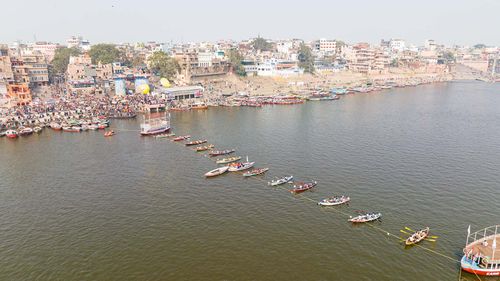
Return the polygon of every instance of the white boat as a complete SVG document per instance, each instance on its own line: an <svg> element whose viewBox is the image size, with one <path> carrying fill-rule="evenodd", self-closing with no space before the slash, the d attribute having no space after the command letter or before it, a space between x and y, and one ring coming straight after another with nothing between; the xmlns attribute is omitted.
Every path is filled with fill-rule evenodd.
<svg viewBox="0 0 500 281"><path fill-rule="evenodd" d="M95 124L92 124L88 126L88 129L91 130L98 130L99 128L99 126Z"/></svg>
<svg viewBox="0 0 500 281"><path fill-rule="evenodd" d="M354 223L361 223L373 221L377 220L381 218L381 213L368 213L366 214L361 215L354 217L350 217L348 221Z"/></svg>
<svg viewBox="0 0 500 281"><path fill-rule="evenodd" d="M239 156L234 156L236 157L231 157L227 158L217 159L216 162L218 164L225 164L237 161L241 159L241 157Z"/></svg>
<svg viewBox="0 0 500 281"><path fill-rule="evenodd" d="M230 166L223 166L225 167L220 167L210 171L206 173L205 172L205 177L212 177L220 175L228 171L229 167Z"/></svg>
<svg viewBox="0 0 500 281"><path fill-rule="evenodd" d="M319 202L318 201L318 205L325 206L334 206L344 204L350 201L350 197L346 196L334 196L336 197L328 198L324 199Z"/></svg>
<svg viewBox="0 0 500 281"><path fill-rule="evenodd" d="M37 126L38 127L34 127L33 130L34 133L40 133L42 130L42 128Z"/></svg>
<svg viewBox="0 0 500 281"><path fill-rule="evenodd" d="M246 158L246 162L238 162L229 164L229 170L230 172L234 172L246 170L254 166L255 162L249 162L248 157Z"/></svg>
<svg viewBox="0 0 500 281"><path fill-rule="evenodd" d="M23 136L32 134L33 133L33 129L29 127L22 127L24 128L19 128L19 135Z"/></svg>
<svg viewBox="0 0 500 281"><path fill-rule="evenodd" d="M154 135L166 132L171 129L170 128L170 114L165 114L165 117L151 118L151 114L148 114L148 118L145 117L144 121L140 126L141 129L140 134L143 135Z"/></svg>
<svg viewBox="0 0 500 281"><path fill-rule="evenodd" d="M275 186L287 183L294 179L292 175L288 176L286 176L282 178L274 180L273 180L270 182L268 182L268 185L273 186Z"/></svg>

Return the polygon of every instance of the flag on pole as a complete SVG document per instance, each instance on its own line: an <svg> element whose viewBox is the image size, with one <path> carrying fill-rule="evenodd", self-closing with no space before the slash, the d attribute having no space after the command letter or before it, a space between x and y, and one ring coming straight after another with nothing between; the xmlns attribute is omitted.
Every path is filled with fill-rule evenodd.
<svg viewBox="0 0 500 281"><path fill-rule="evenodd" d="M495 250L496 248L496 237L493 238L492 249Z"/></svg>
<svg viewBox="0 0 500 281"><path fill-rule="evenodd" d="M470 226L469 224L467 232L469 237L470 233Z"/></svg>

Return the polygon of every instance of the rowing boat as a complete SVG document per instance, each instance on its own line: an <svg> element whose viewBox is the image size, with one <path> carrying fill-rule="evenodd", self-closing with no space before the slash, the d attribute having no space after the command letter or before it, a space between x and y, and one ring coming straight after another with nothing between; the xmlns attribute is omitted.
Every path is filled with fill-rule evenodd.
<svg viewBox="0 0 500 281"><path fill-rule="evenodd" d="M414 233L409 237L405 240L405 245L413 245L418 243L424 239L429 235L429 231L430 231L429 227L426 227L426 228L419 230Z"/></svg>
<svg viewBox="0 0 500 281"><path fill-rule="evenodd" d="M294 188L289 192L296 194L304 192L311 189L317 185L317 183L316 181L312 181L308 183L301 183L294 185Z"/></svg>
<svg viewBox="0 0 500 281"><path fill-rule="evenodd" d="M196 151L199 152L205 151L210 149L214 147L214 145L212 144L205 146L200 146L195 148Z"/></svg>
<svg viewBox="0 0 500 281"><path fill-rule="evenodd" d="M211 157L225 155L230 154L236 151L234 150L236 149L229 149L231 150L215 151L211 151L209 154Z"/></svg>
<svg viewBox="0 0 500 281"><path fill-rule="evenodd" d="M350 197L346 196L337 196L333 197L324 199L319 202L318 201L318 205L323 206L334 206L344 204L350 201Z"/></svg>
<svg viewBox="0 0 500 281"><path fill-rule="evenodd" d="M241 157L239 156L234 156L236 157L231 157L227 158L217 159L216 162L218 164L225 164L237 161L241 159Z"/></svg>
<svg viewBox="0 0 500 281"><path fill-rule="evenodd" d="M173 141L181 141L189 139L191 136L189 135L185 135L187 136L180 136L173 139Z"/></svg>
<svg viewBox="0 0 500 281"><path fill-rule="evenodd" d="M243 176L246 177L254 176L262 174L268 171L270 169L268 168L257 168L259 169L255 169L244 173Z"/></svg>
<svg viewBox="0 0 500 281"><path fill-rule="evenodd" d="M192 146L202 144L207 142L207 140L195 140L197 141L192 141L185 144L187 146Z"/></svg>
<svg viewBox="0 0 500 281"><path fill-rule="evenodd" d="M220 167L210 171L206 173L205 174L206 177L212 177L220 175L228 171L229 167L230 166L223 166L225 167Z"/></svg>
<svg viewBox="0 0 500 281"><path fill-rule="evenodd" d="M367 213L354 217L350 217L348 221L354 223L361 223L373 221L377 220L381 218L381 213Z"/></svg>
<svg viewBox="0 0 500 281"><path fill-rule="evenodd" d="M282 178L273 180L270 182L268 182L268 185L272 186L276 186L279 185L284 184L291 181L293 178L293 177L291 174L290 176L286 176Z"/></svg>

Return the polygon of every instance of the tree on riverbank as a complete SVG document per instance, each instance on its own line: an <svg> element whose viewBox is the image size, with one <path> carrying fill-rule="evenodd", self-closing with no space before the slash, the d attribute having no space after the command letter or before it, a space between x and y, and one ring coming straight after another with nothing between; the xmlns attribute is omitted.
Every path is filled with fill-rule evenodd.
<svg viewBox="0 0 500 281"><path fill-rule="evenodd" d="M122 60L122 53L119 49L118 50L114 44L97 44L92 46L89 52L90 57L91 56L93 65L98 63L107 64Z"/></svg>
<svg viewBox="0 0 500 281"><path fill-rule="evenodd" d="M80 54L81 53L79 49L74 47L72 48L62 47L64 48L60 48L56 49L53 60L52 59L51 63L53 67L54 74L63 74L66 72L69 62L70 56L76 56Z"/></svg>
<svg viewBox="0 0 500 281"><path fill-rule="evenodd" d="M243 57L240 52L236 49L230 49L227 56L228 56L230 62L233 68L233 71L240 76L246 76L246 72L244 68L242 63L243 59Z"/></svg>
<svg viewBox="0 0 500 281"><path fill-rule="evenodd" d="M181 69L179 64L176 59L169 56L164 52L160 51L156 51L148 58L149 66L152 71L160 76L171 80L179 73Z"/></svg>
<svg viewBox="0 0 500 281"><path fill-rule="evenodd" d="M304 72L313 74L315 70L314 67L314 57L312 53L311 48L304 43L301 43L300 48L298 53L299 67L304 69Z"/></svg>

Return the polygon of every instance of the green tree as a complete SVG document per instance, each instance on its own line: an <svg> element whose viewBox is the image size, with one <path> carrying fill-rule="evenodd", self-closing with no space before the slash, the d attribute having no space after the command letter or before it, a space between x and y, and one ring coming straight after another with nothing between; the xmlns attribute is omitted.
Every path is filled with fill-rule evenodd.
<svg viewBox="0 0 500 281"><path fill-rule="evenodd" d="M260 36L253 40L252 45L255 51L256 50L265 51L269 51L272 49L273 45L265 39Z"/></svg>
<svg viewBox="0 0 500 281"><path fill-rule="evenodd" d="M304 43L301 43L298 54L298 58L299 62L298 66L304 69L304 72L313 74L315 70L314 67L314 58L312 53L311 48Z"/></svg>
<svg viewBox="0 0 500 281"><path fill-rule="evenodd" d="M80 54L80 50L79 49L74 47L72 48L62 47L64 48L60 48L56 49L53 60L52 59L51 63L53 67L53 73L56 74L62 74L66 72L69 62L70 56L76 56Z"/></svg>
<svg viewBox="0 0 500 281"><path fill-rule="evenodd" d="M160 76L166 78L170 80L175 78L176 74L181 70L179 63L173 58L169 56L164 52L160 51L155 51L148 59L149 65L151 70Z"/></svg>
<svg viewBox="0 0 500 281"><path fill-rule="evenodd" d="M243 57L240 52L236 49L230 49L228 53L228 58L233 68L233 71L237 74L241 76L246 76L246 72L242 64L243 58Z"/></svg>
<svg viewBox="0 0 500 281"><path fill-rule="evenodd" d="M455 56L452 52L448 51L446 51L442 53L442 57L445 61L450 62L454 62L455 60Z"/></svg>
<svg viewBox="0 0 500 281"><path fill-rule="evenodd" d="M100 63L105 64L107 64L118 61L122 61L123 57L122 52L118 49L117 49L115 45L111 44L98 44L92 46L89 52L90 57L91 56L93 65L94 64Z"/></svg>
<svg viewBox="0 0 500 281"><path fill-rule="evenodd" d="M392 59L392 60L390 64L391 67L397 67L399 66L399 62L397 58L396 58Z"/></svg>

